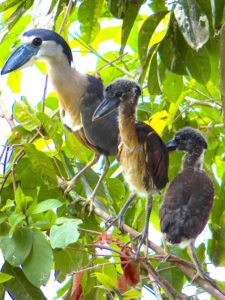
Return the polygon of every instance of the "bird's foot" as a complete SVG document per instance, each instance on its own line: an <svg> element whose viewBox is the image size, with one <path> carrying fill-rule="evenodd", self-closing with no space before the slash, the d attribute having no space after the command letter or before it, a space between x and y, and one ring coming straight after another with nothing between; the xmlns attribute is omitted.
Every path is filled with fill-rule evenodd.
<svg viewBox="0 0 225 300"><path fill-rule="evenodd" d="M84 214L84 213L88 206L89 206L89 214L88 214L89 216L93 213L95 205L94 204L94 198L91 194L88 198L81 197L78 201L82 201L83 208L82 209L82 214Z"/></svg>
<svg viewBox="0 0 225 300"><path fill-rule="evenodd" d="M74 178L73 178L69 181L67 181L63 184L65 185L64 192L64 196L65 198L67 194L71 191L74 186L77 179L75 176Z"/></svg>
<svg viewBox="0 0 225 300"><path fill-rule="evenodd" d="M145 256L147 259L148 253L148 233L144 230L141 235L141 238L139 243L138 246L135 256L135 260L138 260L140 253L141 248L145 242L146 244L146 249Z"/></svg>
<svg viewBox="0 0 225 300"><path fill-rule="evenodd" d="M165 255L162 260L163 264L164 262L165 264L171 255L170 253L165 253Z"/></svg>
<svg viewBox="0 0 225 300"><path fill-rule="evenodd" d="M201 278L206 280L210 282L213 286L217 286L217 285L216 281L209 276L208 272L202 270L200 271L201 270L197 271L193 278L192 278L191 282L193 282L200 277Z"/></svg>
<svg viewBox="0 0 225 300"><path fill-rule="evenodd" d="M117 223L118 223L118 228L122 233L123 231L123 216L122 218L119 214L117 217L110 217L105 223L107 226L105 230L107 231L108 230Z"/></svg>

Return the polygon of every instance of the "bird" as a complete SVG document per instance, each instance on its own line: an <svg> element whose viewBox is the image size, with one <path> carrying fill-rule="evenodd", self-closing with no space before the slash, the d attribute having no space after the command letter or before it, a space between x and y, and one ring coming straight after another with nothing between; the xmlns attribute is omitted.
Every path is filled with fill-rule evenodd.
<svg viewBox="0 0 225 300"><path fill-rule="evenodd" d="M197 270L196 277L200 276L201 277L212 281L210 277L204 271L196 255L194 244L197 237L203 230L207 223L212 208L214 195L214 187L212 181L205 171L202 168L202 163L205 149L207 149L207 142L201 133L196 129L189 127L185 127L176 132L172 140L166 143L167 148L169 152L174 150L186 152L183 158L183 170L172 180L167 189L159 212L160 220L160 227L165 243L178 244L182 247L187 247L190 256ZM168 248L165 249L168 253Z"/></svg>
<svg viewBox="0 0 225 300"><path fill-rule="evenodd" d="M135 114L139 96L141 95L141 88L133 81L124 79L120 79L106 86L104 93L104 99L95 111L93 115L93 121L98 120L110 113L118 107L119 140L120 138L117 157L123 170L124 177L131 191L131 194L124 206L121 210L116 219L120 224L121 228L123 216L128 206L137 194L147 197L146 208L145 223L141 239L138 246L136 254L137 259L142 245L146 242L147 246L149 221L152 207L152 194L165 187L168 180L168 152L164 143L160 137L152 127L144 123L136 121Z"/></svg>
<svg viewBox="0 0 225 300"><path fill-rule="evenodd" d="M68 44L60 35L53 31L45 29L33 29L24 32L21 38L22 44L9 56L0 73L3 75L26 66L31 65L37 60L43 61L46 63L48 75L58 95L59 100L61 120L67 130L74 134L79 141L88 148L94 151L95 154L93 160L88 164L73 178L68 182L65 191L65 195L72 189L77 179L89 168L99 161L100 155L104 155L106 159L102 174L97 184L92 193L87 200L93 205L93 202L98 189L109 167L109 163L108 156L117 154L118 146L118 134L117 111L113 112L97 122L92 122L92 116L95 110L103 99L103 85L101 81L90 75L84 75L78 72L73 65L73 59L72 52Z"/></svg>

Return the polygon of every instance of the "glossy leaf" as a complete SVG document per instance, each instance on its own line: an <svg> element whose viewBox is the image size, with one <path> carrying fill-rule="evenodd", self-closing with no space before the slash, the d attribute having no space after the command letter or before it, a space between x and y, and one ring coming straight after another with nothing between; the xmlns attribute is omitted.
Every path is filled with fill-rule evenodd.
<svg viewBox="0 0 225 300"><path fill-rule="evenodd" d="M56 175L51 159L46 155L42 152L37 150L34 145L29 144L25 144L27 145L24 145L25 151L27 155L30 159L34 168L39 172L44 183L50 186L55 184L56 180Z"/></svg>
<svg viewBox="0 0 225 300"><path fill-rule="evenodd" d="M21 102L16 102L14 106L14 115L17 121L19 121L26 130L31 131L41 125L40 121L39 121L34 112L34 111L25 99Z"/></svg>
<svg viewBox="0 0 225 300"><path fill-rule="evenodd" d="M82 37L86 43L91 43L94 39L95 37L98 33L100 29L100 25L98 21L98 19L100 16L102 9L103 4L103 0L85 0L81 5L79 8L78 14L78 18L81 24Z"/></svg>
<svg viewBox="0 0 225 300"><path fill-rule="evenodd" d="M142 4L143 4L145 0L137 0L135 1L128 1L126 2L127 6L124 16L123 20L122 31L121 46L120 50L121 54L123 52L127 42L129 36L134 23L137 16L140 8Z"/></svg>
<svg viewBox="0 0 225 300"><path fill-rule="evenodd" d="M207 17L205 13L201 9L196 0L179 0L176 5L174 10L174 14L177 21L180 29L186 41L193 49L197 50L201 48L207 41L209 37L209 22Z"/></svg>
<svg viewBox="0 0 225 300"><path fill-rule="evenodd" d="M4 282L8 281L14 277L10 275L2 272L0 272L0 284L4 283Z"/></svg>
<svg viewBox="0 0 225 300"><path fill-rule="evenodd" d="M212 0L211 3L212 3L212 7L213 23L215 29L219 29L222 25L223 20L223 16L225 4L225 1L223 0Z"/></svg>
<svg viewBox="0 0 225 300"><path fill-rule="evenodd" d="M166 36L162 42L160 43L159 50L159 54L162 61L167 68L171 71L178 74L182 74L182 75L186 74L186 66L185 59L187 51L187 45L184 40L179 30L178 26L176 22L172 17L171 19L170 27L169 29Z"/></svg>
<svg viewBox="0 0 225 300"><path fill-rule="evenodd" d="M53 249L57 248L61 248L64 249L70 244L75 243L78 239L79 238L78 225L82 223L82 221L81 220L67 219L65 217L65 222L64 224L56 225L52 226L50 232L50 242Z"/></svg>
<svg viewBox="0 0 225 300"><path fill-rule="evenodd" d="M46 284L48 280L50 275L53 262L53 256L51 248L45 236L41 232L37 230L33 230L32 235L33 238L32 243L32 248L30 253L23 265L23 271L29 282L31 282L34 286L39 287Z"/></svg>
<svg viewBox="0 0 225 300"><path fill-rule="evenodd" d="M19 228L19 229L15 231L12 237L8 236L9 235L4 236L0 236L0 240L1 250L4 256L5 260L6 260L13 266L20 266L25 260L29 254L31 250L32 244L32 233L30 229L28 228Z"/></svg>
<svg viewBox="0 0 225 300"><path fill-rule="evenodd" d="M159 23L166 14L166 12L162 12L160 13L154 14L148 17L144 22L141 28L140 28L138 40L138 46L139 58L143 67L145 64L148 52L149 44L152 36L155 30Z"/></svg>
<svg viewBox="0 0 225 300"><path fill-rule="evenodd" d="M195 78L200 83L204 84L208 81L210 77L211 69L210 61L207 50L204 48L200 49L197 53L196 51L189 48L187 53L186 60L186 64L191 76Z"/></svg>
<svg viewBox="0 0 225 300"><path fill-rule="evenodd" d="M2 271L14 277L10 280L4 283L4 286L6 289L14 299L39 300L46 300L46 298L41 290L31 284L24 275L21 269L16 267L12 267L10 264L6 263L3 266Z"/></svg>
<svg viewBox="0 0 225 300"><path fill-rule="evenodd" d="M49 199L44 201L43 201L39 203L38 204L35 208L36 209L32 210L31 214L36 214L44 212L49 210L58 208L63 205L63 203L56 199Z"/></svg>

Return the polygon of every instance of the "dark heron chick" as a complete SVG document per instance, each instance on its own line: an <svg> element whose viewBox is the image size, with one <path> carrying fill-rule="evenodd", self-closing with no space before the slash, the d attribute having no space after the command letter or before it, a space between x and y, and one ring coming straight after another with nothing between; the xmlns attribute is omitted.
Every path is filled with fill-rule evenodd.
<svg viewBox="0 0 225 300"><path fill-rule="evenodd" d="M160 227L164 237L165 242L167 241L172 244L182 244L188 246L188 252L197 270L197 274L206 279L211 280L208 275L204 272L200 263L195 253L194 243L196 238L203 230L206 225L212 208L214 193L214 188L211 180L204 170L202 170L202 163L204 151L207 147L207 142L200 132L192 128L187 127L180 130L176 133L173 139L166 144L169 151L177 150L180 151L187 151L183 158L183 171L177 175L170 184L165 194L163 202L160 209Z"/></svg>
<svg viewBox="0 0 225 300"><path fill-rule="evenodd" d="M61 115L62 121L67 130L74 134L83 145L93 150L95 154L94 159L73 178L67 184L65 194L69 192L73 187L76 181L87 169L95 164L99 160L100 155L104 155L106 159L104 170L92 194L88 199L92 205L99 186L109 167L108 155L117 155L118 143L118 133L117 112L115 111L104 118L93 123L92 116L96 108L103 101L103 84L93 76L80 74L72 65L73 59L71 49L64 39L58 34L50 30L42 29L34 29L26 32L22 35L22 45L17 48L10 56L2 69L1 74L5 74L13 71L25 66L33 64L35 60L40 60L46 63L48 75L55 88L59 98Z"/></svg>
<svg viewBox="0 0 225 300"><path fill-rule="evenodd" d="M136 193L147 197L146 206L146 212L145 225L142 233L142 237L138 247L137 256L143 243L148 240L148 235L149 219L152 207L152 194L165 187L168 180L168 153L165 145L157 133L148 125L140 122L136 122L135 117L136 106L141 92L140 88L135 82L126 80L118 80L106 87L104 95L105 99L96 110L93 116L93 120L98 120L119 107L118 112L118 118L120 137L118 156L119 161L123 169L124 177L130 188L133 192L120 212L116 219L112 224L119 220L120 227L122 227L122 221L124 213L130 203L134 198Z"/></svg>

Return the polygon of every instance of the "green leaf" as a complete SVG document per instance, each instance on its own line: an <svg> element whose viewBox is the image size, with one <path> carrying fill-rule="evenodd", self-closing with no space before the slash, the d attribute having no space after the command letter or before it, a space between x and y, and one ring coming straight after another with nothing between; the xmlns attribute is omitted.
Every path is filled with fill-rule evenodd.
<svg viewBox="0 0 225 300"><path fill-rule="evenodd" d="M49 199L44 201L43 201L39 203L38 204L34 209L34 210L31 211L31 214L36 214L44 212L50 210L55 209L63 205L63 203L56 199Z"/></svg>
<svg viewBox="0 0 225 300"><path fill-rule="evenodd" d="M80 6L78 12L78 18L81 24L82 37L87 44L91 43L94 39L95 37L98 33L100 29L100 25L98 22L98 18L100 17L104 1L102 0L84 0Z"/></svg>
<svg viewBox="0 0 225 300"><path fill-rule="evenodd" d="M7 0L3 2L0 4L0 12L2 12L14 6L19 4L20 2L24 2L24 0Z"/></svg>
<svg viewBox="0 0 225 300"><path fill-rule="evenodd" d="M158 79L158 70L157 57L157 53L155 53L152 58L149 70L148 79L148 90L150 94L155 95L160 94L161 92Z"/></svg>
<svg viewBox="0 0 225 300"><path fill-rule="evenodd" d="M185 60L187 49L188 48L183 37L180 32L178 26L177 22L172 17L171 19L170 26L166 36L162 42L160 43L159 50L160 57L163 63L169 70L178 74L186 74L186 67Z"/></svg>
<svg viewBox="0 0 225 300"><path fill-rule="evenodd" d="M7 263L6 262L3 266L2 271L14 277L10 280L4 283L4 286L13 298L13 299L34 300L44 300L46 299L44 295L41 290L32 285L26 278L23 273L21 269L16 267L16 268ZM35 269L32 271L35 272Z"/></svg>
<svg viewBox="0 0 225 300"><path fill-rule="evenodd" d="M20 84L22 75L21 71L19 71L15 72L9 73L7 81L7 85L9 85L13 93L19 93L20 91Z"/></svg>
<svg viewBox="0 0 225 300"><path fill-rule="evenodd" d="M132 299L141 298L142 295L140 291L133 289L130 290L122 294L123 298L123 300L128 300Z"/></svg>
<svg viewBox="0 0 225 300"><path fill-rule="evenodd" d="M197 52L189 47L187 54L186 59L186 64L191 76L197 80L199 82L203 84L207 83L210 78L211 70L211 68L209 56L207 51L204 47Z"/></svg>
<svg viewBox="0 0 225 300"><path fill-rule="evenodd" d="M80 235L78 229L78 225L82 223L82 221L80 220L71 219L65 218L61 218L57 220L57 221L64 224L57 226L59 225L54 225L51 227L50 234L50 242L53 249L57 248L61 248L64 249L70 244L75 243L78 239Z"/></svg>
<svg viewBox="0 0 225 300"><path fill-rule="evenodd" d="M22 224L25 219L25 215L22 213L20 212L16 213L18 212L14 212L9 216L8 221L10 225L11 226L9 235L12 236L13 233L17 227L17 226Z"/></svg>
<svg viewBox="0 0 225 300"><path fill-rule="evenodd" d="M53 262L53 254L50 246L49 243L46 238L41 232L37 230L33 230L33 240L31 252L25 261L23 265L23 271L28 280L35 286L38 287L47 283L50 275Z"/></svg>
<svg viewBox="0 0 225 300"><path fill-rule="evenodd" d="M24 147L26 153L32 163L32 164L35 169L39 173L42 178L43 182L47 185L55 187L56 181L56 173L53 166L51 158L50 158L42 152L37 150L34 145L30 144L25 144Z"/></svg>
<svg viewBox="0 0 225 300"><path fill-rule="evenodd" d="M72 271L82 269L82 265L83 267L88 261L88 256L87 252L84 251L83 247L74 247L70 246L64 250L58 250L58 249L53 251L54 255L55 263L55 269L60 272L61 272L66 275L67 274L71 273Z"/></svg>
<svg viewBox="0 0 225 300"><path fill-rule="evenodd" d="M126 5L127 4L126 0L120 0L122 1L114 0L107 0L108 6L109 9L113 16L117 18L123 18L125 14L126 8L127 8Z"/></svg>
<svg viewBox="0 0 225 300"><path fill-rule="evenodd" d="M17 121L21 123L21 124L26 130L31 131L32 131L42 124L40 123L39 119L36 116L33 109L31 107L28 102L24 99L20 102L16 102L14 105L14 115Z"/></svg>
<svg viewBox="0 0 225 300"><path fill-rule="evenodd" d="M110 194L110 195L114 201L116 201L124 197L125 195L125 187L123 182L116 178L107 178L106 181L107 187Z"/></svg>
<svg viewBox="0 0 225 300"><path fill-rule="evenodd" d="M170 102L174 102L177 100L183 89L183 80L182 76L175 74L171 72L167 72L166 76L163 81L162 89L169 99Z"/></svg>
<svg viewBox="0 0 225 300"><path fill-rule="evenodd" d="M144 66L145 65L148 53L149 44L152 36L156 28L162 19L166 14L166 12L161 12L152 15L147 18L142 25L142 26L139 32L138 39L138 48L139 58L141 62L142 66Z"/></svg>
<svg viewBox="0 0 225 300"><path fill-rule="evenodd" d="M211 0L213 19L213 24L215 29L220 29L220 28L222 25L224 12L225 2L224 0Z"/></svg>
<svg viewBox="0 0 225 300"><path fill-rule="evenodd" d="M50 138L54 141L55 144L57 149L61 148L62 142L62 138L61 133L59 129L58 123L54 120L49 117L49 116L42 112L38 112L36 115L39 120Z"/></svg>
<svg viewBox="0 0 225 300"><path fill-rule="evenodd" d="M107 290L112 291L116 289L116 282L112 280L112 278L108 275L103 273L97 272L94 273L98 280Z"/></svg>
<svg viewBox="0 0 225 300"><path fill-rule="evenodd" d="M174 14L177 21L180 29L185 39L190 46L191 47L196 50L200 49L207 41L209 37L209 23L208 19L206 15L198 4L196 0L179 0L176 5L174 10Z"/></svg>
<svg viewBox="0 0 225 300"><path fill-rule="evenodd" d="M10 275L2 272L0 272L0 284L4 283L4 282L8 281L14 277Z"/></svg>
<svg viewBox="0 0 225 300"><path fill-rule="evenodd" d="M8 236L0 236L0 247L2 251L4 258L13 266L20 266L25 260L29 254L31 250L32 244L32 233L30 229L28 228L20 228L15 231L12 237Z"/></svg>
<svg viewBox="0 0 225 300"><path fill-rule="evenodd" d="M15 197L16 207L16 211L21 211L19 212L25 213L27 208L27 205L28 203L33 201L33 198L29 196L26 196L23 192L20 186L18 186L17 190L16 188Z"/></svg>
<svg viewBox="0 0 225 300"><path fill-rule="evenodd" d="M136 1L128 1L127 3L127 7L124 15L122 27L122 31L121 44L120 53L122 53L123 52L127 42L129 36L140 8L141 6L145 1L146 0L138 0Z"/></svg>

